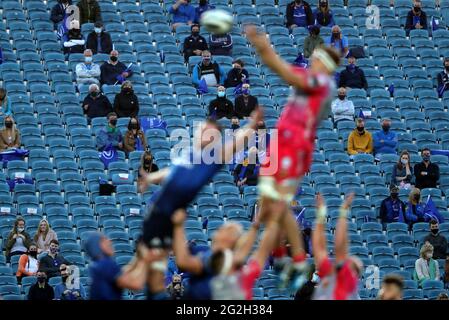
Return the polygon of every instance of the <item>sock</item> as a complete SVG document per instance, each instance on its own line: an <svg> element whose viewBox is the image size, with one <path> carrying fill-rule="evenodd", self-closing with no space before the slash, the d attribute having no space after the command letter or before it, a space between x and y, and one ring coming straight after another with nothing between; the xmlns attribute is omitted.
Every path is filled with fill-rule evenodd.
<svg viewBox="0 0 449 320"><path fill-rule="evenodd" d="M272 256L275 258L281 258L287 255L287 248L285 246L281 246L276 248L275 248L272 253Z"/></svg>
<svg viewBox="0 0 449 320"><path fill-rule="evenodd" d="M348 210L341 207L339 210L339 217L342 218L347 218Z"/></svg>
<svg viewBox="0 0 449 320"><path fill-rule="evenodd" d="M306 254L304 253L300 253L293 257L294 264L295 263L300 263L305 261L306 259Z"/></svg>

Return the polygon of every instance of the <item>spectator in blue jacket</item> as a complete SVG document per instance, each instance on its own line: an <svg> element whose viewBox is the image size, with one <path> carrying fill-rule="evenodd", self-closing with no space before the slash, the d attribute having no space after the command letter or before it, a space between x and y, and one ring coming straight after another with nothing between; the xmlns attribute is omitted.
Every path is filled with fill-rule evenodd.
<svg viewBox="0 0 449 320"><path fill-rule="evenodd" d="M414 0L413 8L408 12L406 20L405 28L407 36L408 36L411 30L420 29L427 30L427 18L426 14L421 8L421 1L419 0Z"/></svg>
<svg viewBox="0 0 449 320"><path fill-rule="evenodd" d="M114 112L112 112L107 115L108 123L105 128L99 130L96 136L97 147L99 151L103 151L107 147L110 145L115 148L120 150L123 149L123 138L121 132L117 127L117 114Z"/></svg>
<svg viewBox="0 0 449 320"><path fill-rule="evenodd" d="M208 0L199 0L199 6L195 8L195 23L198 24L200 23L200 20L203 13L209 10L215 9L215 6L210 4Z"/></svg>
<svg viewBox="0 0 449 320"><path fill-rule="evenodd" d="M380 208L380 215L382 223L398 222L400 215L405 213L406 211L405 203L399 199L399 188L395 185L391 185L390 190L390 196L382 201Z"/></svg>
<svg viewBox="0 0 449 320"><path fill-rule="evenodd" d="M328 0L319 0L319 2L318 6L313 12L315 20L315 23L321 26L326 27L333 27L335 24L333 17L333 15L329 7Z"/></svg>
<svg viewBox="0 0 449 320"><path fill-rule="evenodd" d="M368 84L363 70L356 65L356 58L351 55L348 58L348 64L344 70L340 74L339 83L339 87L362 89L367 90L368 88Z"/></svg>
<svg viewBox="0 0 449 320"><path fill-rule="evenodd" d="M373 136L374 150L375 157L379 160L382 154L397 154L397 147L398 143L397 136L391 129L391 120L385 117L382 121L382 130L377 131Z"/></svg>
<svg viewBox="0 0 449 320"><path fill-rule="evenodd" d="M54 24L55 28L59 23L63 22L64 19L66 15L66 9L72 4L72 0L58 0L56 4L52 7L51 12L50 19Z"/></svg>
<svg viewBox="0 0 449 320"><path fill-rule="evenodd" d="M55 294L55 300L86 300L86 294L85 289L81 283L74 283L80 279L75 279L76 275L70 277L70 273L68 266L63 263L60 267L61 278L62 282L55 286L54 290Z"/></svg>
<svg viewBox="0 0 449 320"><path fill-rule="evenodd" d="M222 67L212 60L211 53L206 50L202 52L202 61L193 68L192 79L193 84L198 87L200 83L200 81L204 79L208 87L217 87L224 84L226 79L226 75Z"/></svg>
<svg viewBox="0 0 449 320"><path fill-rule="evenodd" d="M286 26L291 30L297 27L307 27L313 24L314 20L313 13L310 6L306 1L302 0L295 0L288 4L286 8L286 12L285 16L287 21Z"/></svg>
<svg viewBox="0 0 449 320"><path fill-rule="evenodd" d="M196 13L195 8L190 4L190 0L179 0L169 9L169 13L173 15L172 26L174 32L178 26L184 24L190 25L194 22Z"/></svg>
<svg viewBox="0 0 449 320"><path fill-rule="evenodd" d="M410 229L414 223L421 222L426 222L426 220L424 214L425 205L419 201L421 201L421 199L420 190L417 188L413 188L410 193L409 196L409 200L407 205L407 209L405 213L405 222L409 225Z"/></svg>
<svg viewBox="0 0 449 320"><path fill-rule="evenodd" d="M338 51L341 55L341 57L345 57L348 55L349 49L348 38L342 34L340 27L338 25L334 25L332 28L332 34L325 41L325 45L333 48Z"/></svg>
<svg viewBox="0 0 449 320"><path fill-rule="evenodd" d="M209 38L209 48L211 52L212 55L231 56L232 56L232 54L233 44L231 35L229 33L221 35L217 35L211 34Z"/></svg>

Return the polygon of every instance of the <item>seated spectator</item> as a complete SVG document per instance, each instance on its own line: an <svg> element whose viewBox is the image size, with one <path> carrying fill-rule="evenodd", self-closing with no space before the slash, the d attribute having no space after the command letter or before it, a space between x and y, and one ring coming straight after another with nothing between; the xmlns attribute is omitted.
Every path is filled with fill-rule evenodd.
<svg viewBox="0 0 449 320"><path fill-rule="evenodd" d="M86 48L91 50L94 55L98 53L109 54L113 49L112 42L110 34L105 31L103 27L103 22L96 22L94 27L94 31L88 34Z"/></svg>
<svg viewBox="0 0 449 320"><path fill-rule="evenodd" d="M388 274L383 278L382 283L381 289L379 291L378 295L380 300L402 300L404 286L404 282L402 277L398 275L394 274Z"/></svg>
<svg viewBox="0 0 449 320"><path fill-rule="evenodd" d="M188 62L191 56L201 56L203 51L208 50L208 44L205 38L200 35L200 27L197 23L191 26L191 35L185 38L183 48L185 61Z"/></svg>
<svg viewBox="0 0 449 320"><path fill-rule="evenodd" d="M413 176L413 169L410 163L410 157L408 151L404 150L401 153L397 164L393 166L393 172L392 170L391 180L390 184L397 185L401 189L410 189Z"/></svg>
<svg viewBox="0 0 449 320"><path fill-rule="evenodd" d="M237 96L235 99L235 115L240 119L250 117L250 115L258 105L258 99L250 94L250 85L246 83L242 85L242 95Z"/></svg>
<svg viewBox="0 0 449 320"><path fill-rule="evenodd" d="M242 85L245 83L249 82L249 76L248 72L244 67L244 63L242 60L238 59L234 61L233 62L233 68L228 72L227 77L225 82L225 86L226 88L235 87L239 87L237 86Z"/></svg>
<svg viewBox="0 0 449 320"><path fill-rule="evenodd" d="M37 246L38 254L42 254L43 253L47 254L49 252L50 244L52 240L58 240L58 238L56 232L52 229L51 229L49 224L47 220L46 219L42 219L39 224L38 229L33 239Z"/></svg>
<svg viewBox="0 0 449 320"><path fill-rule="evenodd" d="M11 102L8 96L7 97L7 93L6 89L2 88L0 88L0 115L4 115L7 116L12 115Z"/></svg>
<svg viewBox="0 0 449 320"><path fill-rule="evenodd" d="M419 222L425 222L424 212L425 208L425 205L421 203L421 197L420 190L416 188L413 188L410 193L409 196L409 200L407 205L407 209L405 215L405 222L410 226L410 230L414 223Z"/></svg>
<svg viewBox="0 0 449 320"><path fill-rule="evenodd" d="M144 132L141 129L139 121L137 117L132 117L129 122L127 131L124 137L124 150L127 154L133 151L145 151L147 148L147 144Z"/></svg>
<svg viewBox="0 0 449 320"><path fill-rule="evenodd" d="M61 280L63 280L59 284L55 286L54 291L55 295L54 300L86 300L86 294L84 286L83 286L80 281L78 286L76 286L72 283L74 279L70 277L69 269L67 265L63 264L60 267Z"/></svg>
<svg viewBox="0 0 449 320"><path fill-rule="evenodd" d="M291 30L297 27L307 27L314 23L314 18L313 13L310 6L306 1L300 0L296 0L287 5L286 10L286 18L287 22L286 24L287 28L291 29Z"/></svg>
<svg viewBox="0 0 449 320"><path fill-rule="evenodd" d="M427 280L440 280L440 275L438 261L433 258L434 247L430 243L426 242L421 248L420 253L420 258L416 260L415 265L415 270L413 275L413 279L418 282L418 286L422 287L423 282Z"/></svg>
<svg viewBox="0 0 449 320"><path fill-rule="evenodd" d="M324 45L324 41L322 37L318 34L320 34L320 28L318 25L314 25L310 27L309 28L309 35L305 38L304 43L304 56L305 58L309 58L312 54L315 49L319 47Z"/></svg>
<svg viewBox="0 0 449 320"><path fill-rule="evenodd" d="M125 117L137 117L139 110L139 104L138 99L134 92L131 81L125 81L121 87L121 92L115 95L115 97L113 110L117 115L118 118Z"/></svg>
<svg viewBox="0 0 449 320"><path fill-rule="evenodd" d="M13 118L10 116L6 116L4 120L4 126L5 127L0 130L0 152L13 148L20 148L21 142L20 132L19 131L15 125Z"/></svg>
<svg viewBox="0 0 449 320"><path fill-rule="evenodd" d="M178 26L185 24L190 25L194 22L196 13L195 8L190 4L190 0L178 0L174 5L169 8L169 13L173 15L172 22L172 26L174 32Z"/></svg>
<svg viewBox="0 0 449 320"><path fill-rule="evenodd" d="M76 81L79 89L81 90L82 86L85 85L95 84L99 85L100 84L99 80L101 72L100 71L100 66L97 64L92 62L92 52L89 48L84 51L84 62L78 63L76 66Z"/></svg>
<svg viewBox="0 0 449 320"><path fill-rule="evenodd" d="M222 67L212 60L210 51L206 50L202 52L202 61L193 67L192 80L194 85L199 86L201 80L205 80L207 87L217 87L224 84L225 80L226 80L226 76Z"/></svg>
<svg viewBox="0 0 449 320"><path fill-rule="evenodd" d="M398 222L401 215L403 215L406 211L405 203L399 199L399 188L394 185L390 185L390 196L385 199L381 202L380 211L380 217L383 224L394 222Z"/></svg>
<svg viewBox="0 0 449 320"><path fill-rule="evenodd" d="M123 138L120 130L116 127L117 123L117 113L112 112L107 115L108 125L103 129L99 130L96 136L97 149L100 151L104 151L108 146L111 146L118 150L123 150Z"/></svg>
<svg viewBox="0 0 449 320"><path fill-rule="evenodd" d="M56 4L52 7L51 12L50 19L54 24L55 29L58 30L58 25L63 22L66 16L66 10L71 4L72 6L72 0L58 0Z"/></svg>
<svg viewBox="0 0 449 320"><path fill-rule="evenodd" d="M422 154L423 162L415 164L414 168L415 180L415 187L420 189L429 188L436 188L440 176L439 169L439 165L435 164L430 161L430 151L428 148L424 148L421 153Z"/></svg>
<svg viewBox="0 0 449 320"><path fill-rule="evenodd" d="M357 126L349 136L347 149L350 156L357 154L371 154L373 151L373 142L371 133L366 130L365 131L364 122L363 118L358 118L356 122Z"/></svg>
<svg viewBox="0 0 449 320"><path fill-rule="evenodd" d="M141 186L142 182L141 180L144 175L155 172L159 171L159 169L157 165L154 160L154 158L150 150L146 150L142 155L138 172L138 182L137 184Z"/></svg>
<svg viewBox="0 0 449 320"><path fill-rule="evenodd" d="M446 237L439 232L439 222L436 220L432 219L429 223L430 229L430 234L425 237L423 241L425 242L429 242L434 248L433 258L438 259L446 259L447 255L448 245Z"/></svg>
<svg viewBox="0 0 449 320"><path fill-rule="evenodd" d="M332 102L331 107L333 115L334 123L345 120L346 121L354 121L354 117L355 109L354 105L352 101L347 99L346 90L343 86L338 89L338 98Z"/></svg>
<svg viewBox="0 0 449 320"><path fill-rule="evenodd" d="M60 267L62 264L69 265L71 264L59 253L59 244L58 240L51 240L50 243L49 250L48 254L40 259L40 269L46 273L48 278L56 277L61 275L60 272Z"/></svg>
<svg viewBox="0 0 449 320"><path fill-rule="evenodd" d="M373 134L374 152L375 156L378 160L384 154L395 154L397 153L396 149L398 144L397 136L391 129L391 120L388 118L384 118L382 121L382 129Z"/></svg>
<svg viewBox="0 0 449 320"><path fill-rule="evenodd" d="M70 55L72 53L83 53L85 48L85 41L81 33L79 21L73 19L70 23L70 27L66 35L65 36L65 40L63 44L64 48L64 54Z"/></svg>
<svg viewBox="0 0 449 320"><path fill-rule="evenodd" d="M437 80L438 84L437 89L439 97L440 98L444 97L443 96L445 91L449 90L449 57L444 58L444 70L437 75Z"/></svg>
<svg viewBox="0 0 449 320"><path fill-rule="evenodd" d="M201 17L203 13L209 10L215 9L215 6L210 4L208 0L199 0L199 6L195 8L195 16L194 23L199 24L200 22Z"/></svg>
<svg viewBox="0 0 449 320"><path fill-rule="evenodd" d="M233 131L233 132L238 129L240 128L240 122L238 117L234 116L231 119L231 128Z"/></svg>
<svg viewBox="0 0 449 320"><path fill-rule="evenodd" d="M52 286L48 284L46 272L40 269L37 273L37 282L33 285L30 288L28 294L28 300L33 301L49 301L54 299L54 290Z"/></svg>
<svg viewBox="0 0 449 320"><path fill-rule="evenodd" d="M86 23L94 23L102 21L101 15L101 11L100 6L97 0L81 0L77 3L78 9L79 7L80 24L82 25Z"/></svg>
<svg viewBox="0 0 449 320"><path fill-rule="evenodd" d="M333 48L338 52L339 52L341 57L346 57L349 51L348 40L346 36L342 35L341 28L337 25L336 25L332 27L332 35L325 40L325 45L329 47ZM340 86L342 86L341 83Z"/></svg>
<svg viewBox="0 0 449 320"><path fill-rule="evenodd" d="M235 168L233 174L236 185L242 189L245 186L256 186L257 184L260 165L258 159L257 150L254 146L248 150L248 155L244 158L243 163L238 164Z"/></svg>
<svg viewBox="0 0 449 320"><path fill-rule="evenodd" d="M209 46L211 54L215 56L217 55L222 56L232 56L233 43L231 34L230 33L218 35L220 34L212 34L211 32L209 39Z"/></svg>
<svg viewBox="0 0 449 320"><path fill-rule="evenodd" d="M230 100L226 98L226 90L223 86L219 86L217 93L217 98L211 101L209 105L209 117L217 120L225 117L229 119L233 116L234 108L233 104Z"/></svg>
<svg viewBox="0 0 449 320"><path fill-rule="evenodd" d="M118 83L124 82L120 80L124 79L129 78L133 73L131 69L129 69L118 59L119 55L118 51L114 50L110 52L110 57L109 61L105 62L100 68L101 73L100 80L101 85L114 85Z"/></svg>
<svg viewBox="0 0 449 320"><path fill-rule="evenodd" d="M363 89L368 90L368 84L365 76L363 70L356 65L356 59L354 56L350 55L348 59L348 65L340 74L340 79L339 86L342 87L350 88Z"/></svg>
<svg viewBox="0 0 449 320"><path fill-rule="evenodd" d="M419 0L414 0L414 4L413 9L411 9L408 13L406 21L405 28L407 36L408 36L411 30L420 29L427 30L427 18L426 14L421 8L421 1Z"/></svg>
<svg viewBox="0 0 449 320"><path fill-rule="evenodd" d="M182 276L179 274L174 274L171 282L167 287L167 291L170 296L172 300L181 300L183 296L184 292L184 287L182 281Z"/></svg>
<svg viewBox="0 0 449 320"><path fill-rule="evenodd" d="M18 264L18 268L16 274L17 280L18 278L18 283L21 283L21 278L29 276L35 276L39 268L39 262L37 259L37 247L35 243L31 243L28 249L27 253L21 255Z"/></svg>
<svg viewBox="0 0 449 320"><path fill-rule="evenodd" d="M109 100L100 90L99 86L95 84L91 84L89 87L89 91L88 95L84 99L82 105L84 113L87 117L89 121L94 118L100 117L104 117L112 111L112 106Z"/></svg>
<svg viewBox="0 0 449 320"><path fill-rule="evenodd" d="M328 0L319 0L319 4L317 8L313 11L315 22L317 24L324 27L333 27L335 24L333 17L333 15L329 7Z"/></svg>
<svg viewBox="0 0 449 320"><path fill-rule="evenodd" d="M12 230L9 234L6 240L5 251L6 261L10 262L12 256L26 254L31 244L31 238L29 234L25 230L25 220L21 217L17 217L14 223L14 226Z"/></svg>

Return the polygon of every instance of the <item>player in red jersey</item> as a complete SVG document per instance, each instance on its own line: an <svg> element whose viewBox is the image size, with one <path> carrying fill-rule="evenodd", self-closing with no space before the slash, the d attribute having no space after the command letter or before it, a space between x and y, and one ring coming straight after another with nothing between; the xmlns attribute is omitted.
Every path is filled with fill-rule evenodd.
<svg viewBox="0 0 449 320"><path fill-rule="evenodd" d="M327 211L324 200L319 194L317 197L317 208L316 227L312 234L312 242L315 264L321 281L314 293L314 300L350 300L357 299L357 290L358 280L362 274L363 264L356 256L348 256L347 221L348 210L353 200L353 194L350 194L345 201L340 209L340 213L335 232L335 264L332 263L327 252L325 230L325 223L327 215Z"/></svg>

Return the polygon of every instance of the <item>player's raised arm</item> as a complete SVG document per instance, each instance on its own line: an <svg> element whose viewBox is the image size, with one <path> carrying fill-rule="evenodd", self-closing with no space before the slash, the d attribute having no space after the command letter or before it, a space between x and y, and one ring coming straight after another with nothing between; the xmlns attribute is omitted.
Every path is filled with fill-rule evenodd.
<svg viewBox="0 0 449 320"><path fill-rule="evenodd" d="M141 172L142 177L139 186L139 191L141 192L145 192L149 185L154 184L159 184L163 182L168 175L170 171L169 172L170 168L165 168L158 171L148 174Z"/></svg>
<svg viewBox="0 0 449 320"><path fill-rule="evenodd" d="M342 262L347 259L348 253L348 248L347 225L347 217L349 209L352 203L354 196L352 192L345 200L340 209L339 219L338 220L335 233L335 249L336 261L337 263Z"/></svg>
<svg viewBox="0 0 449 320"><path fill-rule="evenodd" d="M316 266L320 266L323 260L327 258L327 249L325 233L325 226L327 214L327 210L324 199L319 193L316 198L317 214L316 212L315 228L312 232L312 244L314 257Z"/></svg>

